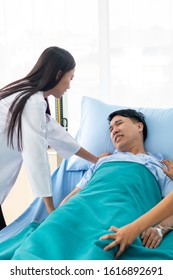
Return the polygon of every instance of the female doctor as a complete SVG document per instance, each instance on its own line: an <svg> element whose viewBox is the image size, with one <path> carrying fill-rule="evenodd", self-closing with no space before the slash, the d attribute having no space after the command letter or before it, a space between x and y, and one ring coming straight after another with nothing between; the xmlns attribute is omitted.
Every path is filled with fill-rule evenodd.
<svg viewBox="0 0 173 280"><path fill-rule="evenodd" d="M0 229L4 228L5 224L1 207L2 204L16 180L23 162L26 168L27 173L34 195L43 198L48 213L51 213L54 209L52 196L51 177L47 151L48 145L56 150L63 158L67 158L74 154L79 156L94 163L99 159L85 150L73 139L65 129L58 124L47 112L47 98L50 94L59 99L63 95L66 90L70 88L70 83L74 76L75 66L75 61L72 55L67 51L58 47L48 47L41 55L33 68L28 75L21 79L13 82L0 89L0 110L1 114L0 123L0 224Z"/></svg>

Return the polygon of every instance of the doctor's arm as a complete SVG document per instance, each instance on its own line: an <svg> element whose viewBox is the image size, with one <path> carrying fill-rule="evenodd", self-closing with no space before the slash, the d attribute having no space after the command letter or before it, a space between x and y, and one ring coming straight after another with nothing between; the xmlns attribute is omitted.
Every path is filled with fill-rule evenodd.
<svg viewBox="0 0 173 280"><path fill-rule="evenodd" d="M83 148L82 147L74 154L80 157L93 163L96 163L98 161L99 157L97 157L92 154Z"/></svg>
<svg viewBox="0 0 173 280"><path fill-rule="evenodd" d="M48 212L49 215L54 209L55 211L55 207L54 206L52 197L43 197L43 200L45 205Z"/></svg>
<svg viewBox="0 0 173 280"><path fill-rule="evenodd" d="M57 151L63 158L67 159L74 154L84 159L93 163L96 163L100 157L103 157L109 155L109 153L104 153L97 157L79 145L79 144L62 126L53 118L49 115L47 115L47 137L48 145Z"/></svg>

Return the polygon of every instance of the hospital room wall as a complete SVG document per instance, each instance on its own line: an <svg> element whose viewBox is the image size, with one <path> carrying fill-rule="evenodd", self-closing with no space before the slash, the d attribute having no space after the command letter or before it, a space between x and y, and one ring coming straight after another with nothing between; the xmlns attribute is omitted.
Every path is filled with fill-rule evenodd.
<svg viewBox="0 0 173 280"><path fill-rule="evenodd" d="M127 106L154 107L169 107L173 100L173 0L167 0L78 0L51 0L51 4L45 0L30 0L26 1L20 0L13 1L9 0L0 0L0 57L1 61L0 76L0 86L19 78L28 73L41 52L48 46L57 45L65 48L72 53L76 61L75 77L68 93L68 122L69 132L75 136L80 122L80 109L81 99L83 95L94 97L109 103Z"/></svg>
<svg viewBox="0 0 173 280"><path fill-rule="evenodd" d="M23 212L30 204L33 200L33 196L31 187L26 174L25 168L23 165L22 167L16 182L14 186L3 204L2 208L4 213L5 219L7 224L9 224L16 219L19 215L23 213ZM54 150L50 149L48 150L49 164L50 162L51 175L57 167L61 162L62 159Z"/></svg>

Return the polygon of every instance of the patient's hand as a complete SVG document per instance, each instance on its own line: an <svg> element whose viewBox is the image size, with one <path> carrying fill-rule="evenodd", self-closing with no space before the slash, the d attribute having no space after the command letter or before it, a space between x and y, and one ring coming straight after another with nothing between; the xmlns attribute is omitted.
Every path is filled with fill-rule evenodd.
<svg viewBox="0 0 173 280"><path fill-rule="evenodd" d="M150 227L152 228L148 228L147 230L143 231L141 236L142 242L143 245L148 248L154 248L158 247L160 243L162 240L163 236L160 235L158 231L154 228Z"/></svg>
<svg viewBox="0 0 173 280"><path fill-rule="evenodd" d="M173 162L170 160L164 160L160 162L163 163L167 166L168 170L164 168L162 169L165 174L173 180Z"/></svg>

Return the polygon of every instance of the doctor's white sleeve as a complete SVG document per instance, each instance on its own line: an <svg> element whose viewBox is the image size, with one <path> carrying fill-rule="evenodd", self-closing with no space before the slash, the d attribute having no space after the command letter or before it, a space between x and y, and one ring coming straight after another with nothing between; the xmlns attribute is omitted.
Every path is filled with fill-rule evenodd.
<svg viewBox="0 0 173 280"><path fill-rule="evenodd" d="M71 156L75 154L81 147L77 141L59 124L56 120L49 115L47 115L47 139L48 145L57 151L63 158L67 159Z"/></svg>
<svg viewBox="0 0 173 280"><path fill-rule="evenodd" d="M43 99L43 102L36 102L28 100L23 111L22 116L22 137L23 149L22 154L23 160L26 170L33 192L35 196L43 197L47 197L52 196L51 176L47 150L48 147L46 137L46 116L45 112L46 108L46 103Z"/></svg>

